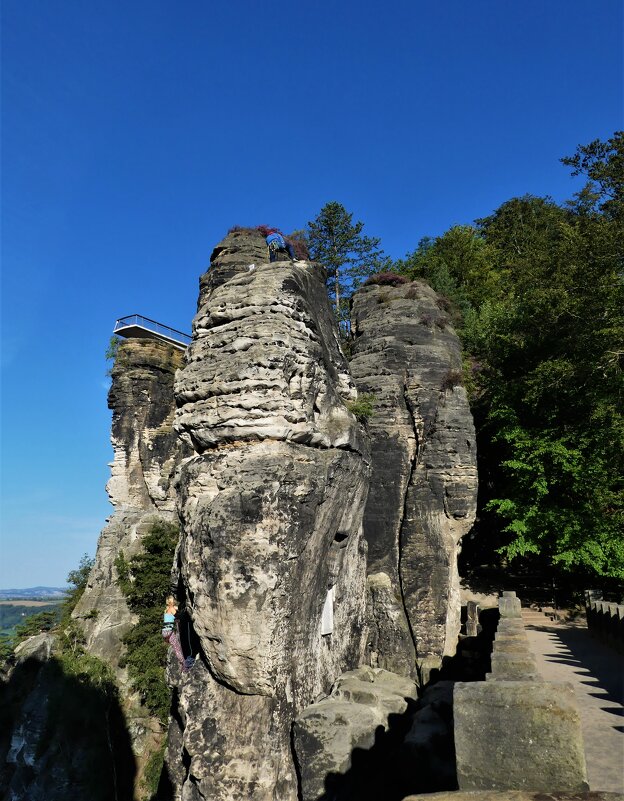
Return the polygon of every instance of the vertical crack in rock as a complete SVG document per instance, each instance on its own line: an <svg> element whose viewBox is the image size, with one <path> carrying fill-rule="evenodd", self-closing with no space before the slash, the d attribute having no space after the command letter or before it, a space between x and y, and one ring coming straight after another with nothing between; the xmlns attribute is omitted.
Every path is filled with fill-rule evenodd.
<svg viewBox="0 0 624 801"><path fill-rule="evenodd" d="M460 605L457 554L461 537L471 528L476 509L476 453L473 423L461 377L461 353L459 341L435 292L424 284L414 282L398 287L365 286L355 294L352 307L353 355L350 365L358 390L376 395L373 414L369 421L373 472L364 521L364 533L369 546L368 585L369 660L371 665L411 676L416 672L416 655L423 670L439 665L443 656L454 652L459 626Z"/></svg>
<svg viewBox="0 0 624 801"><path fill-rule="evenodd" d="M404 501L398 526L399 535L398 550L398 574L401 597L405 616L414 647L414 652L417 660L418 657L417 639L409 617L403 580L401 567L402 561L402 540L400 533L403 528L403 522L407 514L407 493L405 492ZM410 461L409 470L407 481L407 486L411 485L413 476L419 460L421 448L421 440L419 435L413 408L412 403L407 391L408 381L407 382L408 375L406 372L403 384L403 401L411 419L411 423L415 438L415 446L412 457Z"/></svg>
<svg viewBox="0 0 624 801"><path fill-rule="evenodd" d="M186 367L176 375L176 430L197 454L183 463L178 481L178 510L181 524L179 583L192 607L193 624L203 655L188 674L171 673L170 680L177 684L175 716L184 726L169 748L169 765L176 765L184 748L190 759L189 773L173 775L177 797L194 798L199 793L216 801L297 801L298 785L291 743L292 722L302 709L328 692L338 675L362 662L365 640L366 546L360 531L370 472L369 440L345 404L358 396L340 349L320 267L312 264L267 263L264 238L250 231L230 233L214 250L209 271L200 279L200 295Z"/></svg>

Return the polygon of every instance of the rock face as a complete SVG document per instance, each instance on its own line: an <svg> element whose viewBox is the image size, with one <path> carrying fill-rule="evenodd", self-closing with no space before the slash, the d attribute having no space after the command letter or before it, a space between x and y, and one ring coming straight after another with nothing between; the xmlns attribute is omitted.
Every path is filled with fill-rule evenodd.
<svg viewBox="0 0 624 801"><path fill-rule="evenodd" d="M107 490L115 511L100 536L95 563L85 591L74 612L74 617L81 620L87 639L88 650L116 668L122 651L120 639L133 622L123 595L117 586L114 563L121 550L127 557L135 554L140 550L141 536L155 517L174 519L176 498L172 481L176 467L190 451L179 440L172 427L175 408L173 385L175 372L183 363L183 352L166 343L150 339L128 339L120 342L112 372L112 383L107 401L113 413L111 438L114 454Z"/></svg>
<svg viewBox="0 0 624 801"><path fill-rule="evenodd" d="M413 676L417 660L425 669L438 665L444 655L453 655L459 631L460 602L457 557L460 539L470 528L475 517L477 484L475 433L465 390L461 383L461 348L439 295L422 283L416 282L398 287L366 286L355 294L352 307L353 356L349 367L360 392L375 394L374 412L369 422L373 471L363 527L369 548L368 565L370 645L370 664Z"/></svg>
<svg viewBox="0 0 624 801"><path fill-rule="evenodd" d="M341 351L319 268L311 264L267 263L262 236L241 232L230 234L213 252L210 271L203 277L187 365L176 377L176 429L198 454L183 464L179 481L181 534L179 553L179 583L201 644L200 660L179 682L171 728L168 764L178 799L296 801L297 781L290 740L292 721L303 708L328 692L339 673L360 664L364 645L365 577L366 548L361 535L361 520L368 488L369 452L364 430L345 405L357 395Z"/></svg>
<svg viewBox="0 0 624 801"><path fill-rule="evenodd" d="M383 670L361 667L340 677L332 689L330 696L306 708L294 724L293 735L301 779L301 794L303 801L316 801L325 795L331 797L331 788L342 797L349 797L346 787L328 787L328 783L348 783L351 777L345 776L352 766L354 749L372 749L380 734L388 729L393 716L402 715L407 709L409 700L416 700L417 688L414 682Z"/></svg>
<svg viewBox="0 0 624 801"><path fill-rule="evenodd" d="M183 351L155 339L134 339L120 341L112 373L112 383L107 401L113 413L111 438L114 450L114 458L107 490L115 511L100 535L94 567L90 574L87 587L73 613L85 633L87 650L112 666L125 698L125 709L140 770L150 752L159 745L162 736L160 724L153 719L130 691L126 671L119 666L124 647L120 640L133 624L134 619L116 582L115 560L122 550L128 558L140 552L142 538L156 519L176 520L173 477L179 462L191 452L178 438L172 427L175 408L173 385L175 372L183 363Z"/></svg>
<svg viewBox="0 0 624 801"><path fill-rule="evenodd" d="M56 635L44 633L25 640L15 651L15 663L0 682L0 797L9 801L64 801L69 798L107 801L112 798L131 799L135 774L134 758L122 711L116 699L66 670L57 657Z"/></svg>

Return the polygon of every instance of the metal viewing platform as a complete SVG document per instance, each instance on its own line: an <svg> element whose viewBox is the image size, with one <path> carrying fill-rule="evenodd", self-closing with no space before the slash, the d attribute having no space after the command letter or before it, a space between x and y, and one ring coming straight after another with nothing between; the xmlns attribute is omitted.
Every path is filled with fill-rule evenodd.
<svg viewBox="0 0 624 801"><path fill-rule="evenodd" d="M191 336L182 332L140 315L135 314L120 318L115 323L114 330L114 334L127 338L148 338L160 340L172 345L183 350L191 343Z"/></svg>

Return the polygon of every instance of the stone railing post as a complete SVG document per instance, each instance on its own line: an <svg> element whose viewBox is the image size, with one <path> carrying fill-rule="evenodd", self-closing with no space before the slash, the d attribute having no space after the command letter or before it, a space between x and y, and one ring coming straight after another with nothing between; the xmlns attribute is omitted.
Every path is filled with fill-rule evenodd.
<svg viewBox="0 0 624 801"><path fill-rule="evenodd" d="M467 601L467 616L465 628L467 636L472 637L477 636L480 630L479 619L479 605L474 601Z"/></svg>
<svg viewBox="0 0 624 801"><path fill-rule="evenodd" d="M515 591L504 591L498 601L499 611L501 618L521 618L521 605L520 600L516 595Z"/></svg>
<svg viewBox="0 0 624 801"><path fill-rule="evenodd" d="M499 791L522 790L546 793L582 792L588 789L579 711L571 684L545 681L539 675L535 658L530 649L521 615L521 603L514 592L505 592L499 600L500 619L495 637L492 656L492 671L483 682L455 682L453 713L457 776L460 791Z"/></svg>

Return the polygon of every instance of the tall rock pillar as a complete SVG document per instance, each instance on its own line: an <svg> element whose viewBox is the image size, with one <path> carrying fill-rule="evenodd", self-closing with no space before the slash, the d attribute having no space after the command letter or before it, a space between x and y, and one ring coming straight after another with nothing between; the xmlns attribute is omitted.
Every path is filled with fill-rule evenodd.
<svg viewBox="0 0 624 801"><path fill-rule="evenodd" d="M370 644L369 660L373 666L413 676L417 662L426 669L439 665L443 656L453 654L459 631L460 604L457 559L460 539L471 528L476 510L477 475L474 426L462 380L461 347L440 297L424 284L416 282L398 287L366 286L355 294L352 309L353 353L350 368L359 391L375 395L374 412L369 421L373 471L363 527L369 548L368 568Z"/></svg>
<svg viewBox="0 0 624 801"><path fill-rule="evenodd" d="M233 232L214 251L209 272L202 277L199 304L186 366L176 379L177 414L175 428L196 453L182 467L179 485L180 544L179 553L180 582L201 646L200 656L190 673L171 676L178 683L170 736L169 766L178 798L220 801L296 801L297 781L291 746L291 724L301 709L328 692L337 675L361 662L364 640L366 548L360 530L368 486L369 450L364 432L346 406L357 395L342 354L319 267L309 264L267 263L263 237L252 232Z"/></svg>
<svg viewBox="0 0 624 801"><path fill-rule="evenodd" d="M115 455L107 488L114 512L100 535L94 565L85 590L73 614L85 633L87 650L112 666L125 697L124 710L129 721L133 748L138 761L139 776L150 753L160 745L162 734L160 723L152 718L129 687L127 672L119 663L124 650L122 638L132 627L134 618L117 583L115 561L121 550L129 558L141 550L142 539L155 519L176 520L176 498L173 477L178 464L191 451L178 439L172 427L175 410L173 388L175 371L183 365L183 351L165 343L150 339L129 339L120 341L113 368L108 402L113 414L111 439Z"/></svg>
<svg viewBox="0 0 624 801"><path fill-rule="evenodd" d="M121 550L128 557L140 552L142 531L155 516L173 521L176 517L176 498L173 477L178 464L191 450L178 439L173 429L175 409L173 387L175 371L183 365L184 356L181 350L159 340L134 338L120 341L112 371L112 382L108 397L108 404L113 413L111 438L114 454L107 490L115 511L99 537L94 567L89 577L87 587L74 612L74 617L81 620L86 635L88 650L116 668L122 651L121 638L131 626L132 618L124 597L116 582L115 561Z"/></svg>

